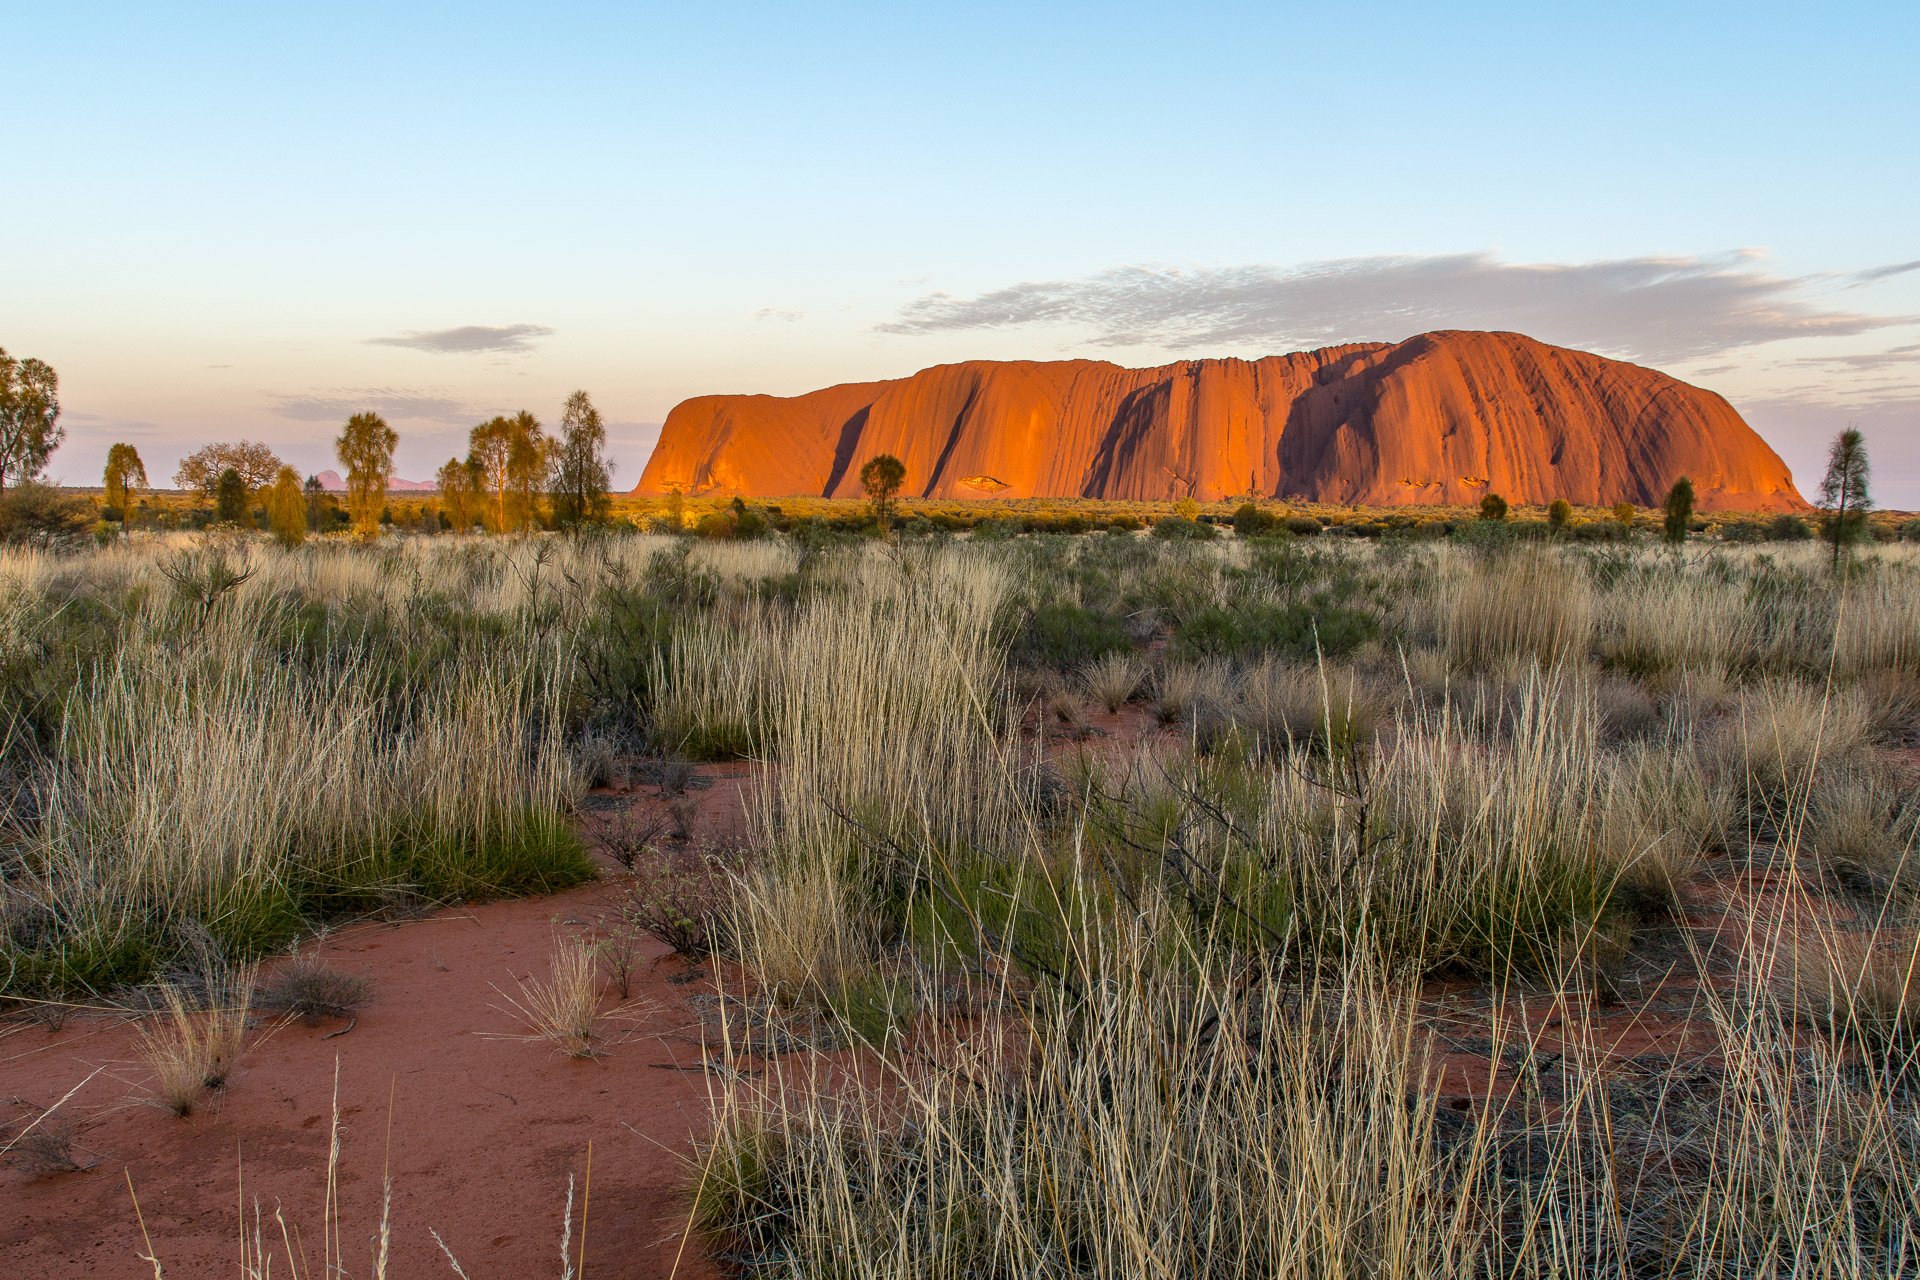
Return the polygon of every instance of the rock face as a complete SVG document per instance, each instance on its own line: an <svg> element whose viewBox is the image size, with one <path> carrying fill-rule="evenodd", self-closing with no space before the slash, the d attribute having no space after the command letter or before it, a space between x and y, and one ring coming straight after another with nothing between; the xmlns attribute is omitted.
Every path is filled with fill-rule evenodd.
<svg viewBox="0 0 1920 1280"><path fill-rule="evenodd" d="M1505 333L1443 331L1392 344L1354 344L1256 360L1204 359L1134 370L1099 361L974 362L934 367L904 379L837 386L800 396L720 395L690 399L672 410L635 493L858 496L860 464L876 454L894 453L907 468L906 493L931 497L1075 497L1211 501L1242 494L1362 505L1475 504L1491 490L1511 501L1657 505L1676 477L1691 477L1700 510L1783 511L1805 508L1785 464L1722 397L1646 368Z"/></svg>

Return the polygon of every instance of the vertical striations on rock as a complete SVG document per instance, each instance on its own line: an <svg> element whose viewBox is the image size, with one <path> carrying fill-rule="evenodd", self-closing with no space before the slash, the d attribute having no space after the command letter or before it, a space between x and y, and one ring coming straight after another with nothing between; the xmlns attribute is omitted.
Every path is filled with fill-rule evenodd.
<svg viewBox="0 0 1920 1280"><path fill-rule="evenodd" d="M691 399L674 408L634 493L857 496L859 464L878 453L893 453L907 465L909 493L932 497L1070 497L1216 500L1240 494L1365 505L1474 504L1490 490L1512 501L1655 505L1678 475L1692 478L1701 510L1797 510L1806 507L1782 461L1723 398L1653 370L1507 333L1441 331L1390 344L1353 344L1255 360L1205 359L1135 370L1097 361L978 361L930 368L904 379L837 386L795 397L720 395Z"/></svg>

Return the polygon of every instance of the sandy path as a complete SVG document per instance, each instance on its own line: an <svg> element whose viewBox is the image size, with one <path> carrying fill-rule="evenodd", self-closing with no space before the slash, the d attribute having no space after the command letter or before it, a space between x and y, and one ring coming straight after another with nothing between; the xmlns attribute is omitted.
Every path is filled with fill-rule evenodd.
<svg viewBox="0 0 1920 1280"><path fill-rule="evenodd" d="M279 1026L250 1047L227 1086L185 1120L148 1104L150 1079L132 1025L112 1015L75 1015L58 1032L13 1022L0 1029L0 1093L8 1121L28 1117L93 1076L61 1112L80 1121L90 1171L29 1180L17 1169L0 1170L0 1273L8 1277L150 1277L126 1185L130 1173L160 1261L174 1277L227 1271L238 1264L236 1162L243 1162L247 1203L259 1200L271 1229L276 1201L296 1225L317 1270L336 1062L342 1127L340 1232L348 1275L368 1276L368 1240L377 1227L391 1093L392 1276L453 1275L427 1230L437 1229L475 1280L560 1275L559 1246L569 1172L585 1176L588 1140L594 1144L586 1274L601 1277L712 1276L696 1242L682 1246L689 1139L705 1127L708 1102L691 996L713 987L647 937L632 995L655 1004L599 1059L579 1061L514 1038L518 1025L496 1007L515 977L546 976L556 934L598 919L612 900L613 886L598 883L551 897L463 906L399 924L359 923L311 946L334 966L373 978L373 996L345 1035L342 1022ZM743 797L724 783L695 794L702 834L731 826Z"/></svg>

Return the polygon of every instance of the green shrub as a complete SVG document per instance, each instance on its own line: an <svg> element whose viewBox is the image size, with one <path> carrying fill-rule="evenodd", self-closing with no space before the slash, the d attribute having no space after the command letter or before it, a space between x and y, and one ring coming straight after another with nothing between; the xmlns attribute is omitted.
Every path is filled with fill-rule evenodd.
<svg viewBox="0 0 1920 1280"><path fill-rule="evenodd" d="M1218 537L1217 531L1210 525L1178 515L1162 518L1153 525L1151 536L1165 540L1210 540Z"/></svg>
<svg viewBox="0 0 1920 1280"><path fill-rule="evenodd" d="M1238 507L1232 516L1232 525L1237 534L1244 537L1256 536L1272 531L1278 523L1276 517L1259 509L1253 502L1247 502Z"/></svg>
<svg viewBox="0 0 1920 1280"><path fill-rule="evenodd" d="M1253 602L1230 608L1208 605L1183 618L1174 638L1175 650L1189 656L1234 656L1253 661L1264 655L1282 656L1295 661L1312 661L1318 653L1328 657L1342 656L1377 634L1378 625L1371 615L1355 608L1323 603L1317 607L1300 603L1281 605Z"/></svg>
<svg viewBox="0 0 1920 1280"><path fill-rule="evenodd" d="M977 539L988 540L999 540L1017 537L1024 531L1024 524L1020 519L1000 518L987 518L978 521L973 525L972 536Z"/></svg>
<svg viewBox="0 0 1920 1280"><path fill-rule="evenodd" d="M1076 671L1106 654L1129 651L1131 646L1122 627L1113 619L1079 605L1055 603L1039 606L1024 621L1014 640L1011 652L1015 660L1029 665L1046 667L1063 672Z"/></svg>
<svg viewBox="0 0 1920 1280"><path fill-rule="evenodd" d="M1771 541L1802 541L1811 540L1812 530L1802 517L1789 513L1784 513L1773 518L1766 526L1766 536Z"/></svg>
<svg viewBox="0 0 1920 1280"><path fill-rule="evenodd" d="M1285 529L1296 536L1312 536L1320 534L1324 529L1320 520L1310 516L1297 515L1288 517L1282 522Z"/></svg>

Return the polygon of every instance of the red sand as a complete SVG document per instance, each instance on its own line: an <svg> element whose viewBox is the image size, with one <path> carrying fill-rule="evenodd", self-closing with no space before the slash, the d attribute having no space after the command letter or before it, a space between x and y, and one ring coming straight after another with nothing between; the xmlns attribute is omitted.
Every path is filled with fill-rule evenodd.
<svg viewBox="0 0 1920 1280"><path fill-rule="evenodd" d="M667 959L637 980L634 992L663 1006L599 1059L574 1061L540 1044L491 1037L519 1032L494 987L514 990L513 977L546 977L555 931L595 916L608 889L590 886L552 898L468 906L400 925L358 925L317 945L329 964L374 977L373 995L348 1034L342 1022L283 1026L247 1052L226 1089L206 1095L204 1109L183 1120L143 1102L149 1081L132 1028L116 1019L76 1017L57 1034L27 1026L0 1040L0 1080L9 1098L44 1107L101 1067L64 1111L87 1125L79 1139L100 1161L92 1171L25 1182L10 1172L0 1219L0 1271L11 1277L148 1275L124 1174L130 1173L159 1258L173 1276L231 1267L236 1262L236 1156L244 1161L247 1200L261 1202L270 1231L276 1199L300 1230L316 1266L336 1061L344 1138L340 1170L342 1236L353 1273L367 1274L367 1240L377 1226L392 1091L393 1275L453 1274L427 1231L437 1229L474 1278L556 1274L568 1172L585 1175L588 1139L594 1146L587 1249L588 1274L639 1278L672 1275L687 1207L679 1197L691 1133L703 1125L707 1104L696 1022L685 1006L699 984L668 984L685 966ZM712 1275L696 1244L687 1246L679 1276ZM655 1037L679 1029L697 1043ZM648 938L649 957L666 950Z"/></svg>

